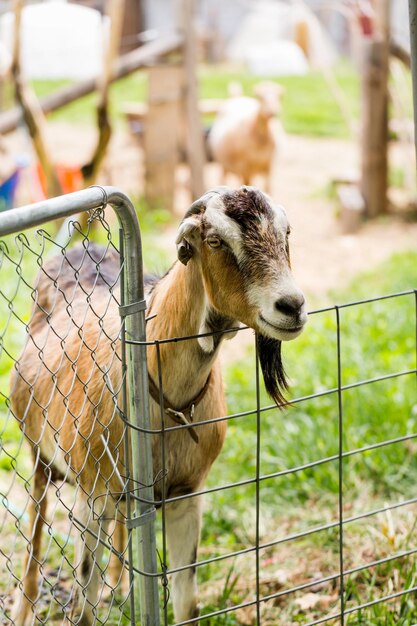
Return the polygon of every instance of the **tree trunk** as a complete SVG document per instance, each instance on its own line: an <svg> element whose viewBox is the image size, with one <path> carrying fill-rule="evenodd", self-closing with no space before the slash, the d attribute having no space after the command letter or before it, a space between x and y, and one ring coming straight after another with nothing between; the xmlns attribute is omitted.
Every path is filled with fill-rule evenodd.
<svg viewBox="0 0 417 626"><path fill-rule="evenodd" d="M203 132L198 104L197 65L197 44L194 21L195 11L195 0L181 0L180 7L180 22L184 38L183 57L184 79L185 126L187 159L190 170L190 184L192 197L196 198L202 195L205 189L204 180L204 172L205 156Z"/></svg>
<svg viewBox="0 0 417 626"><path fill-rule="evenodd" d="M46 185L46 189L48 197L58 196L62 193L61 187L47 145L45 129L45 120L39 103L33 91L25 82L21 75L20 56L20 47L21 17L24 4L23 0L14 0L14 14L15 18L14 39L13 59L12 66L12 75L14 83L16 99L22 109L24 121L32 140L35 151L41 167L45 176Z"/></svg>
<svg viewBox="0 0 417 626"><path fill-rule="evenodd" d="M379 0L375 7L375 34L373 40L364 40L364 54L362 88L362 193L365 201L367 217L372 218L384 213L387 209L388 167L388 87L389 65L389 30L390 0Z"/></svg>
<svg viewBox="0 0 417 626"><path fill-rule="evenodd" d="M94 183L105 156L112 132L108 111L109 97L109 90L113 69L114 61L118 54L120 43L124 10L124 0L107 0L107 15L109 16L111 25L110 40L105 53L102 76L99 81L98 88L99 101L97 107L97 120L98 138L95 150L90 161L81 169L86 187Z"/></svg>

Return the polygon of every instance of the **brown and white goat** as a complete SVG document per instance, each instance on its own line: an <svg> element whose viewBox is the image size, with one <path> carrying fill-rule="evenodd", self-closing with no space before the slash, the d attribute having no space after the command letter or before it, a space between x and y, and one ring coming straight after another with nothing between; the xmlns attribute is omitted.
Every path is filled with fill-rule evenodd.
<svg viewBox="0 0 417 626"><path fill-rule="evenodd" d="M108 296L118 271L117 261L92 244L87 250L81 246L44 264L27 342L12 379L12 409L33 448L35 467L31 521L32 546L24 568L23 594L13 619L16 626L25 626L35 619L30 605L37 600L39 563L42 563L41 536L48 484L62 478L75 484L80 506L76 526L83 531L77 558L79 591L71 616L74 623L91 626L96 620L102 544L96 539L104 535L98 518L114 518L116 495L120 492L120 475L124 475L122 438L124 426L113 400L121 386L122 374L119 353L120 318L114 299ZM281 341L297 338L306 322L305 299L291 277L288 241L289 227L285 211L253 186L234 191L223 186L209 192L192 205L179 226L176 243L179 261L149 289L147 341L216 332L220 333L191 340L159 344L165 402L181 412L195 399L194 424L227 414L218 355L223 330L243 323L256 330L262 369L267 390L279 404L286 384L280 354ZM169 430L172 413L166 411L165 460L161 458L160 437L155 435L153 453L155 477L166 467L165 492L167 498L200 491L212 464L222 448L226 429L226 422L218 421L196 427L193 438L186 429ZM200 532L201 497L193 497L169 503L165 506L168 550L172 569L191 565L172 575L172 590L175 619L181 621L198 616L195 564ZM148 347L149 376L155 387L158 380L158 360L155 346ZM152 427L160 428L160 407L151 392ZM156 499L161 497L160 483L156 481ZM118 473L109 457L109 449L119 468Z"/></svg>
<svg viewBox="0 0 417 626"><path fill-rule="evenodd" d="M236 95L227 100L214 121L208 136L208 145L213 159L222 166L224 179L230 174L237 175L245 185L253 184L256 178L263 177L264 191L271 193L273 170L276 165L278 151L282 129L276 116L280 110L281 87L275 83L269 82L263 82L256 86L254 92L255 97Z"/></svg>

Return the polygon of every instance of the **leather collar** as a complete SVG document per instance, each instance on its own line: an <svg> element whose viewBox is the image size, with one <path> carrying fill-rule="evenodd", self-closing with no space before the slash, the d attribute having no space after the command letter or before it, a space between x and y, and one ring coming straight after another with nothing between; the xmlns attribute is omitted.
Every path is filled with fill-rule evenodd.
<svg viewBox="0 0 417 626"><path fill-rule="evenodd" d="M191 426L193 419L195 409L205 396L211 380L211 371L204 386L194 398L186 405L180 409L174 408L163 394L163 404L164 412L175 422L180 425L188 425L187 431L196 444L199 442L199 438L197 434L196 429ZM150 395L155 402L160 406L160 392L156 384L150 375L148 375L149 385L149 391Z"/></svg>

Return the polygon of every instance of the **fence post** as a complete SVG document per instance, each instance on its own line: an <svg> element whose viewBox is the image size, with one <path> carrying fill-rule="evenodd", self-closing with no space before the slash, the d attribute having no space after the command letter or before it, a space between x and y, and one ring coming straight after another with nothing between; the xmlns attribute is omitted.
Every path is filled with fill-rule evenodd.
<svg viewBox="0 0 417 626"><path fill-rule="evenodd" d="M140 626L159 626L160 622L156 549L156 540L154 522L156 510L154 504L152 445L152 436L150 432L150 415L148 391L148 376L146 352L145 308L140 230L137 219L130 219L123 224L124 213L117 213L123 228L124 277L125 275L122 313L125 318L125 332L127 343L127 364L130 417L134 427L131 432L132 472L135 487L135 517L127 522L129 528L135 531L137 562L135 566L141 572L134 577L139 583L140 612L135 608L135 614L140 613ZM109 201L117 211L117 206L110 196ZM132 204L131 209L136 217Z"/></svg>

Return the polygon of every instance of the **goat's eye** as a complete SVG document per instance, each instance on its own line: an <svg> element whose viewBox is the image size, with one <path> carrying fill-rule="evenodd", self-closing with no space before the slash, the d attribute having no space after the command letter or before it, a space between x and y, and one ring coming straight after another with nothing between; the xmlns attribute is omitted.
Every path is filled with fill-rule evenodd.
<svg viewBox="0 0 417 626"><path fill-rule="evenodd" d="M220 238L217 236L210 236L207 238L207 242L210 247L214 248L218 248L220 247L222 242Z"/></svg>

